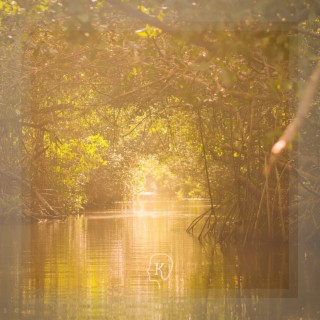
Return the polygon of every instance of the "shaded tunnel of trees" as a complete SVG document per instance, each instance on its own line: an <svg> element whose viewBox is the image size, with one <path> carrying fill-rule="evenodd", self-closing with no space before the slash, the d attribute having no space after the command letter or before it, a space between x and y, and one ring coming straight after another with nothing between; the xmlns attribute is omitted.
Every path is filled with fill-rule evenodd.
<svg viewBox="0 0 320 320"><path fill-rule="evenodd" d="M287 241L298 222L310 237L319 231L320 215L314 215L320 205L319 95L316 95L302 128L285 152L281 154L266 177L263 173L272 147L295 115L298 102L319 59L320 28L319 7L312 1L229 1L123 1L34 1L0 1L1 15L1 88L0 139L1 143L0 174L0 212L3 219L18 215L39 219L55 219L78 213L89 208L104 208L114 201L133 199L143 191L156 191L161 194L183 198L212 198L213 207L190 226L189 231L218 243L264 241Z"/></svg>

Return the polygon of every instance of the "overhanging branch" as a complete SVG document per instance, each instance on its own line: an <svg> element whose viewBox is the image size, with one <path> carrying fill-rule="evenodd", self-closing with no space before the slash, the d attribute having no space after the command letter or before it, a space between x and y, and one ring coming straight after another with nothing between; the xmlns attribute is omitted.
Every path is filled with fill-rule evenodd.
<svg viewBox="0 0 320 320"><path fill-rule="evenodd" d="M273 165L277 160L280 155L286 148L294 139L296 134L301 127L312 105L312 103L316 94L317 90L320 80L320 63L319 61L313 72L305 89L301 100L298 106L297 113L293 121L289 124L285 130L282 135L272 148L270 157L268 163L265 168L265 175L268 176Z"/></svg>
<svg viewBox="0 0 320 320"><path fill-rule="evenodd" d="M164 32L174 37L182 39L189 43L206 49L210 52L213 52L214 50L213 44L206 41L199 37L192 36L192 37L185 37L181 31L171 26L169 26L164 23L156 18L144 13L137 9L133 7L118 0L108 0L109 3L115 8L124 13L129 17L142 21L147 24L149 24L155 27L160 29Z"/></svg>

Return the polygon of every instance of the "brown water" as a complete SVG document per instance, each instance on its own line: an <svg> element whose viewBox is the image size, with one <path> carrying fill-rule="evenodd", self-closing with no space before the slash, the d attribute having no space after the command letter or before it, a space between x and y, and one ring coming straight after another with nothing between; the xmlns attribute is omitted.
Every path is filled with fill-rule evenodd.
<svg viewBox="0 0 320 320"><path fill-rule="evenodd" d="M309 304L298 298L297 284L298 278L295 250L287 246L241 250L233 249L223 252L218 248L202 247L196 239L185 232L186 228L195 217L207 209L208 204L204 201L143 201L132 204L120 203L111 210L100 212L89 212L82 216L70 218L63 222L49 221L38 223L23 223L0 225L0 319L250 319L287 319L298 319L307 312L317 315L320 309L309 298ZM159 277L160 271L167 274L171 265L165 265L157 271L153 259L158 259L158 265L173 262L172 271L166 280ZM313 277L309 272L303 273L301 277ZM319 290L311 284L306 290ZM311 268L316 273L314 263ZM304 255L305 268L307 259Z"/></svg>

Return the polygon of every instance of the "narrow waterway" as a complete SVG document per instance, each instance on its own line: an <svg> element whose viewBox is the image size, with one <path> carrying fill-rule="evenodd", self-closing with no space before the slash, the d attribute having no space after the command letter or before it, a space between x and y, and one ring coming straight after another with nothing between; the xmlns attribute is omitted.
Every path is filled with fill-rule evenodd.
<svg viewBox="0 0 320 320"><path fill-rule="evenodd" d="M314 282L320 270L320 259L316 252L304 252L298 255L298 247L285 246L222 250L201 246L197 239L186 233L186 228L195 217L207 209L208 203L204 201L142 201L134 203L119 203L109 210L98 212L88 212L82 216L68 218L65 222L51 221L35 223L0 224L0 319L189 319L305 319L320 318L320 308L312 299L320 295L320 283Z"/></svg>

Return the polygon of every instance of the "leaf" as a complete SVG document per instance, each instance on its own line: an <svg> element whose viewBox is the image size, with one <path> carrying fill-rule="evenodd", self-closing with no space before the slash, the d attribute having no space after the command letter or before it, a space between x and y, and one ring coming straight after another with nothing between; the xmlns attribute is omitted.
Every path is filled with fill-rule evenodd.
<svg viewBox="0 0 320 320"><path fill-rule="evenodd" d="M141 37L148 37L153 38L159 35L162 31L161 29L151 26L147 24L145 28L141 29L135 31L135 33Z"/></svg>
<svg viewBox="0 0 320 320"><path fill-rule="evenodd" d="M142 28L144 29L136 30L135 33L141 37L148 37L147 29L146 28Z"/></svg>

